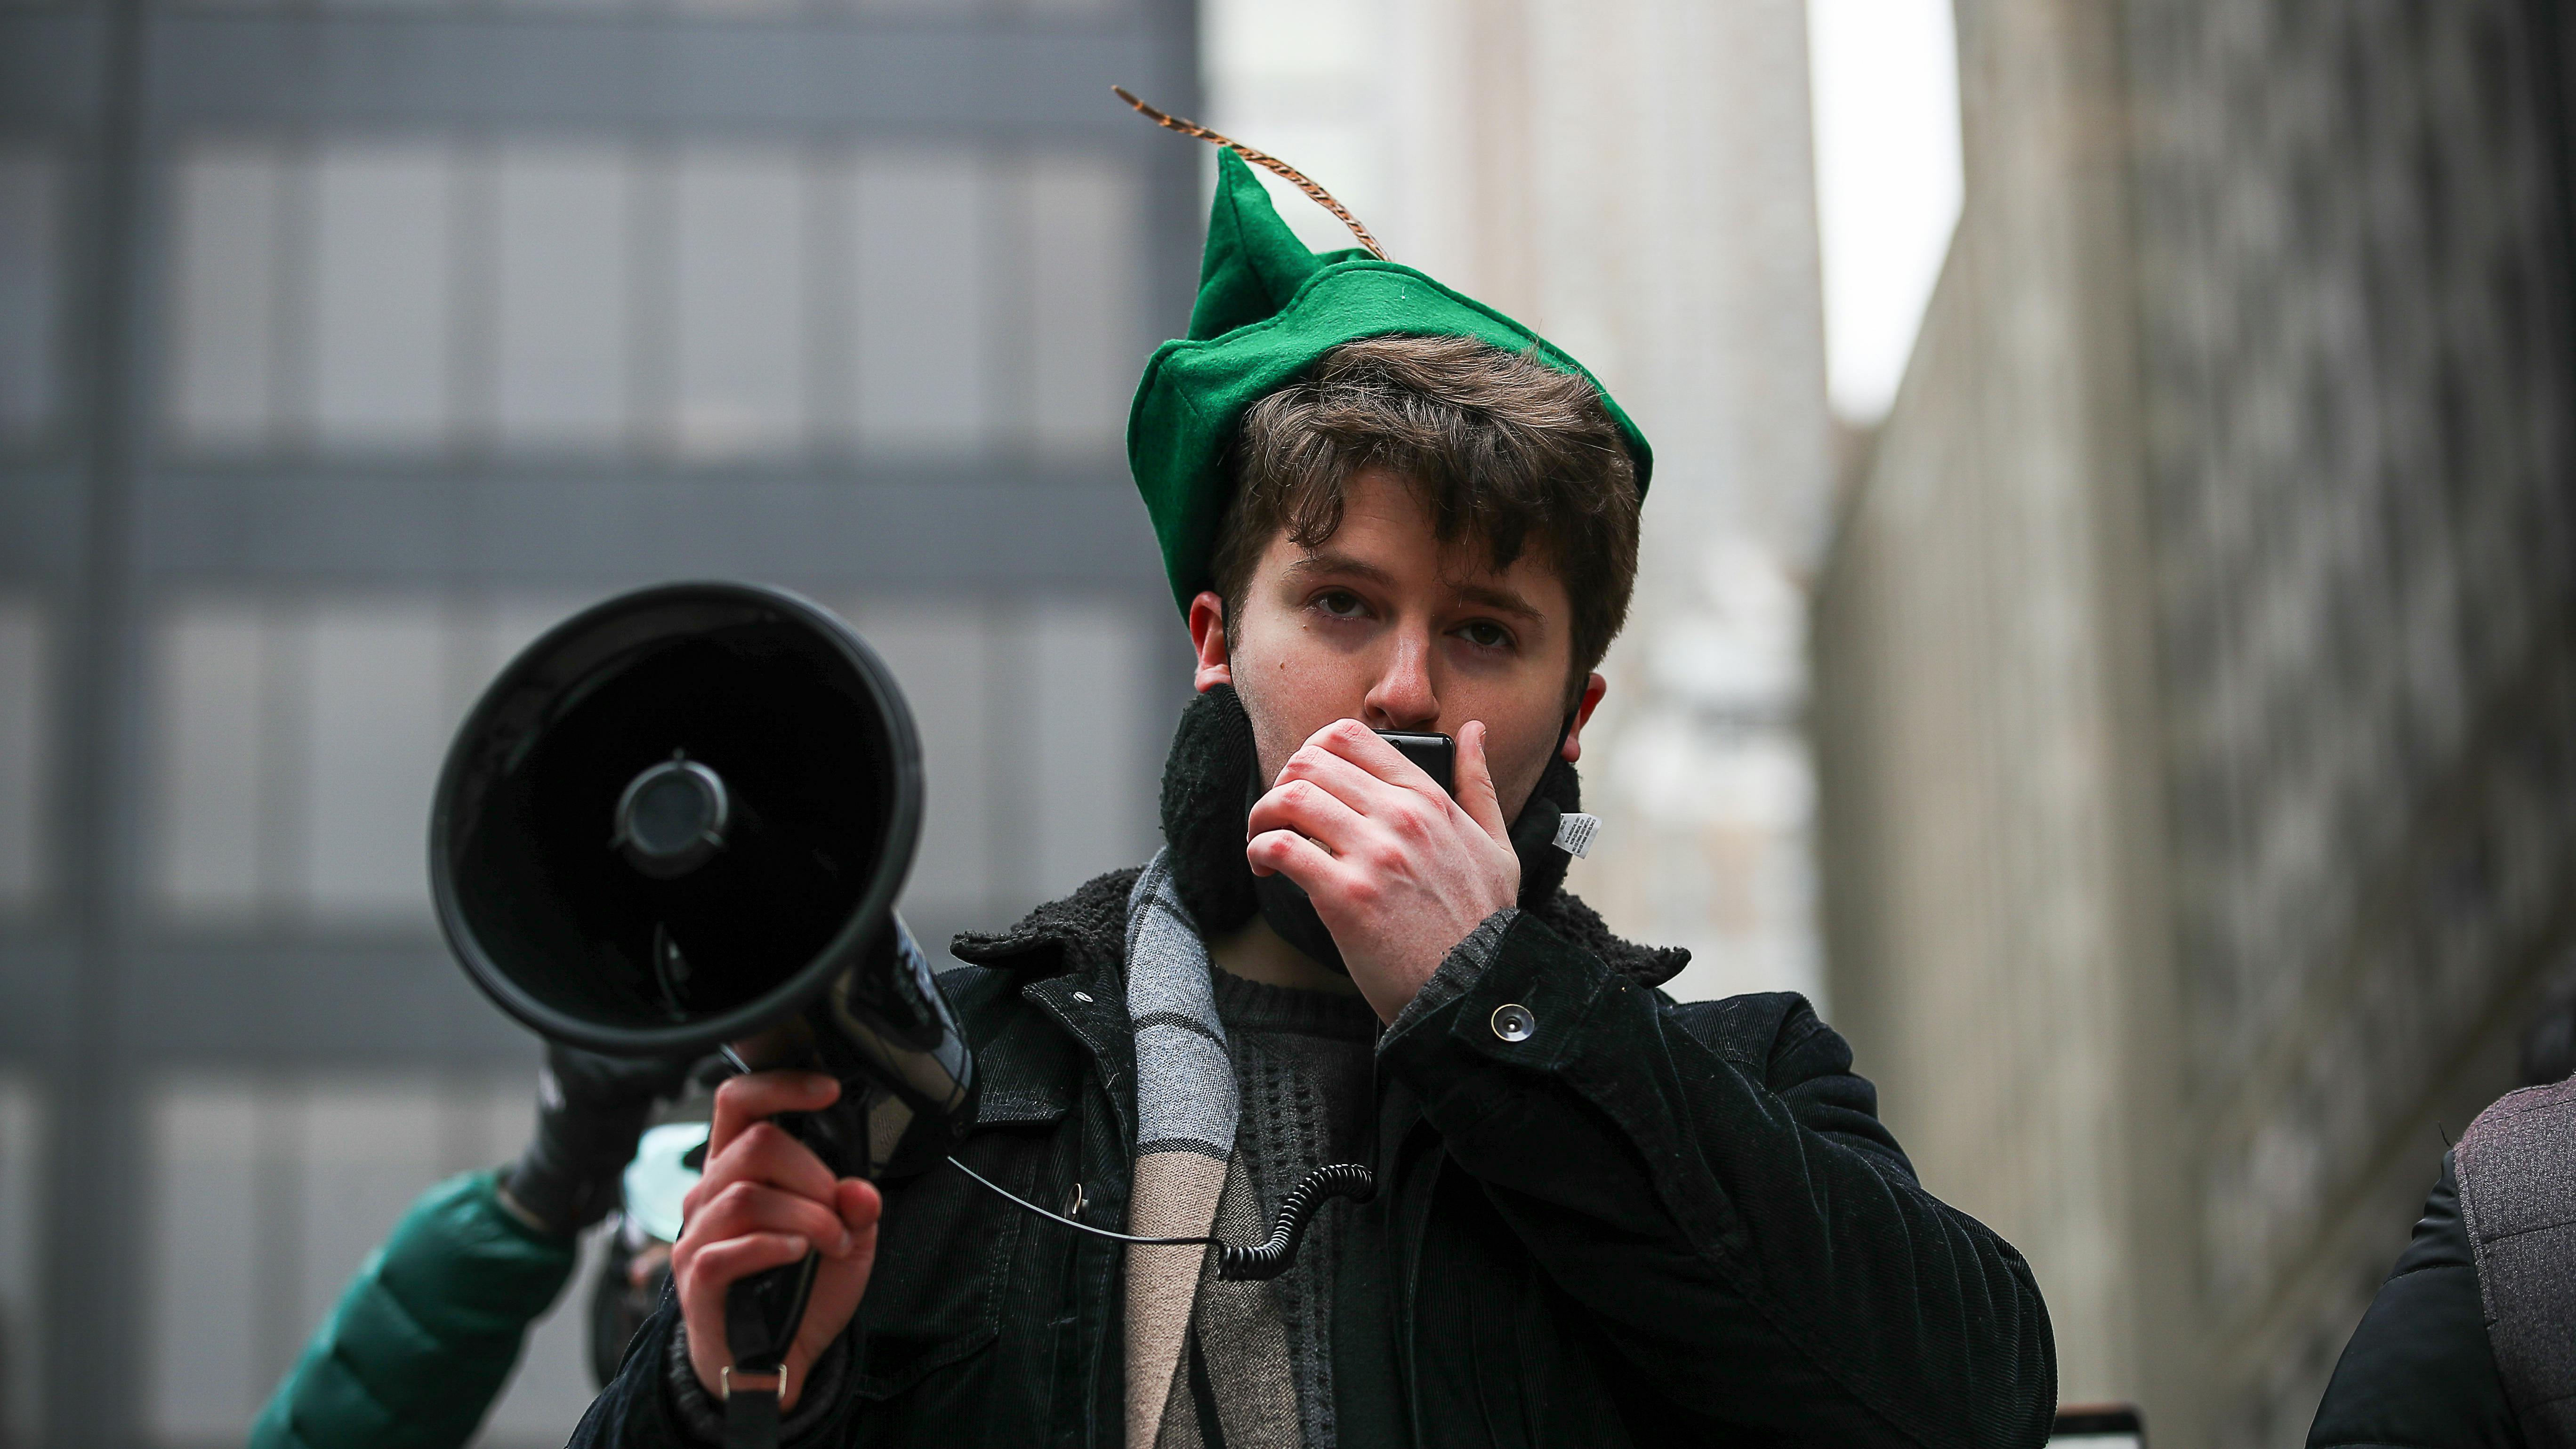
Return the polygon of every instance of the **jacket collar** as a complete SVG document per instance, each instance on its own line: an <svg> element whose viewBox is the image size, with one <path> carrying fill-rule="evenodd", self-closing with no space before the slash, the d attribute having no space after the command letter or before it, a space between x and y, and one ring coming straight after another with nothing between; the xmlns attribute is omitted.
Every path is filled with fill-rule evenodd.
<svg viewBox="0 0 2576 1449"><path fill-rule="evenodd" d="M1659 987L1685 968L1692 956L1688 948L1643 946L1614 935L1596 911L1568 891L1559 888L1544 900L1527 908L1528 913L1568 942L1592 954L1617 975L1634 984L1648 988Z"/></svg>
<svg viewBox="0 0 2576 1449"><path fill-rule="evenodd" d="M1135 1131L1133 1030L1127 1016L1123 965L1127 896L1139 870L1129 868L1097 877L1063 899L1042 905L1004 932L960 934L950 947L954 956L991 973L958 993L964 1029L977 1050L980 1079L979 1123L1052 1121L1070 1110L1080 1089L1084 1056L1088 1057L1127 1141Z"/></svg>
<svg viewBox="0 0 2576 1449"><path fill-rule="evenodd" d="M993 974L952 990L981 1075L978 1121L989 1124L1053 1121L1070 1109L1079 1091L1082 1063L1071 1047L1089 1058L1127 1141L1135 1132L1133 1031L1125 1005L1124 955L1128 896L1140 869L1128 868L1096 877L1065 898L1042 905L1003 932L960 934L950 948L956 957ZM1643 987L1660 986L1688 964L1688 950L1639 946L1616 937L1588 905L1560 888L1531 913L1574 945L1593 952L1616 974ZM1056 1030L1046 1030L1025 1007L1034 1007Z"/></svg>

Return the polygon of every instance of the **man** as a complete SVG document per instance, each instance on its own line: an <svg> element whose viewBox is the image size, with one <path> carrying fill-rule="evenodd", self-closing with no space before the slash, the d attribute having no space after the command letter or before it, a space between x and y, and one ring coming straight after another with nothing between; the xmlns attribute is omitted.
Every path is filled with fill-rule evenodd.
<svg viewBox="0 0 2576 1449"><path fill-rule="evenodd" d="M1711 1441L1942 1445L2039 1444L2053 1408L2053 1348L2032 1276L2014 1250L1919 1187L1841 1041L1791 994L1677 1006L1656 989L1686 958L1621 942L1560 886L1583 730L1604 690L1596 665L1626 610L1651 454L1584 370L1518 325L1410 270L1353 251L1315 257L1286 230L1244 163L1225 152L1191 336L1156 353L1131 415L1130 450L1199 665L1162 788L1166 851L954 950L973 967L941 978L978 1055L982 1098L959 1161L1011 1191L1101 1228L1255 1241L1291 1185L1322 1163L1370 1162L1375 1195L1323 1210L1290 1270L1272 1283L1219 1282L1201 1248L1121 1247L1031 1215L948 1167L878 1188L831 1174L765 1117L830 1101L832 1082L789 1072L740 1077L718 1091L707 1165L673 1256L675 1293L576 1436L577 1444L677 1445L721 1436L726 1286L818 1250L824 1261L780 1399L786 1445L1616 1445ZM1455 735L1455 799L1372 731L1379 728Z"/></svg>

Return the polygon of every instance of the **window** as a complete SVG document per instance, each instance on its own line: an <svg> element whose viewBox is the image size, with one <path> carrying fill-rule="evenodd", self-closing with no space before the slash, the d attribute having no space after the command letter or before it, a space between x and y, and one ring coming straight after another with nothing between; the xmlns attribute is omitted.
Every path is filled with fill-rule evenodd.
<svg viewBox="0 0 2576 1449"><path fill-rule="evenodd" d="M904 900L905 910L924 916L915 926L928 931L930 920L966 919L991 910L996 899L997 758L994 628L989 610L979 605L891 604L852 609L852 620L891 669L905 695L923 743L928 802L923 831ZM926 946L934 952L946 943L932 940Z"/></svg>
<svg viewBox="0 0 2576 1449"><path fill-rule="evenodd" d="M1137 621L1126 611L1074 602L1040 605L1024 639L1029 673L1014 682L1017 702L1031 726L1023 741L1036 763L1036 788L1025 827L1034 842L1034 893L1040 900L1063 894L1092 875L1142 859L1136 817L1150 790L1138 767L1159 752L1147 729L1165 723L1143 698L1143 643Z"/></svg>
<svg viewBox="0 0 2576 1449"><path fill-rule="evenodd" d="M632 401L634 259L631 242L637 199L635 169L625 150L609 147L522 147L508 148L500 157L496 176L495 355L490 391L494 433L505 448L610 450L625 442Z"/></svg>
<svg viewBox="0 0 2576 1449"><path fill-rule="evenodd" d="M851 314L845 326L855 342L849 403L861 450L897 453L961 452L976 449L999 413L993 357L999 219L999 181L969 157L862 157L851 170L848 234Z"/></svg>
<svg viewBox="0 0 2576 1449"><path fill-rule="evenodd" d="M671 181L675 265L675 445L684 456L718 459L793 451L805 434L808 363L806 268L809 186L792 152L694 151L682 156Z"/></svg>
<svg viewBox="0 0 2576 1449"><path fill-rule="evenodd" d="M439 458L470 448L522 456L666 449L684 462L724 466L841 454L942 460L1008 452L1096 464L1114 459L1142 355L1136 213L1143 191L1127 163L1071 156L992 158L970 151L854 151L771 143L654 153L615 142L515 143L487 150L423 140L299 146L234 140L185 148L175 171L174 355L167 412L179 451L218 459L317 448L326 456Z"/></svg>
<svg viewBox="0 0 2576 1449"><path fill-rule="evenodd" d="M924 741L929 810L903 905L911 925L934 952L955 929L994 929L1107 869L1143 863L1156 837L1151 768L1167 740L1168 716L1152 697L1146 660L1149 623L1129 608L1076 598L1020 600L860 601L846 613L897 676Z"/></svg>
<svg viewBox="0 0 2576 1449"><path fill-rule="evenodd" d="M1105 162L1068 161L1035 165L1024 196L1033 251L1030 258L1031 432L1033 446L1041 455L1114 455L1125 429L1127 402L1143 363L1133 292L1136 214L1142 197L1131 173Z"/></svg>
<svg viewBox="0 0 2576 1449"><path fill-rule="evenodd" d="M198 919L247 917L274 891L277 822L270 820L269 762L263 748L274 735L268 701L271 657L266 623L257 609L218 604L193 607L168 623L158 643L156 718L159 736L154 870L157 896L167 911Z"/></svg>
<svg viewBox="0 0 2576 1449"><path fill-rule="evenodd" d="M432 144L333 144L316 161L314 191L315 249L308 344L312 367L313 423L318 441L326 447L353 450L421 450L442 441L452 411L456 322L456 168L446 148Z"/></svg>
<svg viewBox="0 0 2576 1449"><path fill-rule="evenodd" d="M445 673L448 621L433 600L395 600L317 609L292 631L301 656L290 661L293 715L283 722L302 757L296 832L302 846L295 880L297 901L312 919L423 919L429 910L425 838L437 773L456 720Z"/></svg>
<svg viewBox="0 0 2576 1449"><path fill-rule="evenodd" d="M280 375L280 280L292 257L284 242L288 170L275 147L202 147L187 155L177 169L177 226L172 419L178 431L200 450L231 451L268 448L284 409Z"/></svg>

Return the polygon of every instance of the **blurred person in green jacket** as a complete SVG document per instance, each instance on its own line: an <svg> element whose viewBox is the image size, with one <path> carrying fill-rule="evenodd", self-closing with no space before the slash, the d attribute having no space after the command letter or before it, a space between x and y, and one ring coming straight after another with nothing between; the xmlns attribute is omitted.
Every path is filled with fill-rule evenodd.
<svg viewBox="0 0 2576 1449"><path fill-rule="evenodd" d="M580 1234L616 1209L635 1158L656 1100L676 1096L687 1083L689 1061L617 1059L551 1045L539 1082L537 1128L524 1154L508 1167L463 1173L425 1191L359 1271L251 1428L249 1449L457 1449L472 1438L515 1367L528 1327L554 1302L575 1267ZM593 1345L593 1359L611 1372L635 1321L638 1298L648 1313L668 1261L651 1239L658 1220L648 1205L621 1237L593 1305L593 1335L614 1334L613 1342ZM658 1199L677 1165L675 1151L673 1163L640 1176L637 1183Z"/></svg>

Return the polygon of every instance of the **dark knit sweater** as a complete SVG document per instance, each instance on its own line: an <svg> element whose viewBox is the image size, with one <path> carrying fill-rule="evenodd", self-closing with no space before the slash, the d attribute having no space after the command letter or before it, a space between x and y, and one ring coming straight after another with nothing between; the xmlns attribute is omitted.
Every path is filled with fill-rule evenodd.
<svg viewBox="0 0 2576 1449"><path fill-rule="evenodd" d="M1218 1216L1219 1233L1230 1241L1254 1242L1266 1237L1280 1201L1312 1168L1329 1163L1370 1160L1365 1113L1374 1096L1375 1053L1387 1038L1362 997L1262 985L1216 970L1213 995L1233 1066L1241 1111L1235 1153ZM1335 1293L1348 1212L1328 1209L1282 1277L1265 1283L1220 1283L1211 1266L1203 1272L1192 1330L1229 1449L1267 1449L1291 1444L1328 1449L1339 1443L1331 1346ZM1509 908L1490 917L1455 948L1398 1019L1394 1031L1472 988L1519 912ZM1190 1394L1173 1396L1157 1443L1163 1449L1186 1449L1221 1441L1206 1431ZM1356 1304L1363 1312L1383 1312L1383 1303Z"/></svg>
<svg viewBox="0 0 2576 1449"><path fill-rule="evenodd" d="M1229 1183L1229 1195L1248 1187L1252 1203L1220 1203L1220 1216L1243 1216L1260 1225L1251 1240L1264 1236L1277 1205L1307 1172L1318 1166L1360 1159L1377 1021L1362 997L1261 984L1215 971L1215 1001L1236 1078L1241 1109L1236 1152L1243 1171ZM1279 1366L1293 1395L1299 1442L1312 1449L1334 1444L1330 1287L1338 1264L1338 1234L1328 1230L1310 1235L1287 1273L1265 1284L1246 1284L1245 1307L1276 1322L1280 1339L1286 1361ZM1226 1363L1211 1355L1209 1367L1218 1380L1272 1366ZM1202 1290L1202 1313L1227 1311Z"/></svg>

